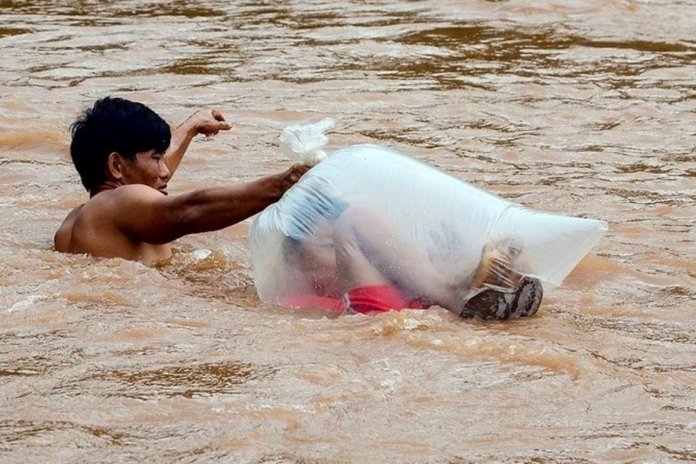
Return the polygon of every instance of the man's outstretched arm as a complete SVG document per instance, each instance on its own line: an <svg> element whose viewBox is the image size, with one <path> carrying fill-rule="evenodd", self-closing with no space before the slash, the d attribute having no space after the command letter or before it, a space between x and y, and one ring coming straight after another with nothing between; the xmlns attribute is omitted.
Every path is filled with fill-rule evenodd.
<svg viewBox="0 0 696 464"><path fill-rule="evenodd" d="M309 168L301 165L295 165L282 174L268 176L246 183L241 183L230 186L206 188L175 196L165 196L150 187L139 185L126 186L117 189L112 204L117 213L113 215L116 227L125 235L136 241L157 244L168 243L187 234L218 230L240 222L258 213L281 198L285 191L295 184Z"/></svg>
<svg viewBox="0 0 696 464"><path fill-rule="evenodd" d="M193 114L173 130L170 145L164 156L164 160L170 172L170 176L173 176L192 140L197 134L210 135L214 135L223 130L229 130L231 126L225 119L221 112L217 110L204 109Z"/></svg>

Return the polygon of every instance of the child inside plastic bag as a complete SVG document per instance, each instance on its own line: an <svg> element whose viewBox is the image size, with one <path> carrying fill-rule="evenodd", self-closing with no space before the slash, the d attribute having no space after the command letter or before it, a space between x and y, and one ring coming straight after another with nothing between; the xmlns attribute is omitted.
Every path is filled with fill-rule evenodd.
<svg viewBox="0 0 696 464"><path fill-rule="evenodd" d="M513 270L513 265L520 252L512 240L495 240L484 247L480 264L473 274L460 281L445 275L436 270L415 244L409 242L380 211L372 208L350 206L337 199L329 200L322 198L326 214L313 216L312 224L303 224L303 228L289 231L283 245L283 254L288 267L296 269L311 280L311 294L287 295L279 301L281 305L293 307L320 306L330 309L368 313L406 308L421 309L438 305L464 317L478 316L484 319L503 319L531 316L537 311L541 303L543 292L540 280L523 275Z"/></svg>
<svg viewBox="0 0 696 464"><path fill-rule="evenodd" d="M607 229L606 222L538 212L503 199L398 152L373 145L357 145L336 151L314 167L276 203L258 215L249 231L255 282L260 297L266 302L292 308L320 308L333 311L369 312L440 306L462 316L501 320L533 315L539 308L544 291L558 285L599 240ZM320 132L292 127L293 146L309 147L317 153L326 140ZM311 134L312 141L303 141L303 134Z"/></svg>

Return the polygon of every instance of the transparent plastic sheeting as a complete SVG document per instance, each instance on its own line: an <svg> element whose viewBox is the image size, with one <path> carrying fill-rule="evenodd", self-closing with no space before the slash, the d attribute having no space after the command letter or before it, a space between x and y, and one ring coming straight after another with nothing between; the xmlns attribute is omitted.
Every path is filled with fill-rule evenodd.
<svg viewBox="0 0 696 464"><path fill-rule="evenodd" d="M302 262L288 256L288 241L320 239L314 232L318 223L332 218L348 205L377 211L395 227L411 245L417 247L443 275L452 276L472 275L480 263L483 247L489 240L512 239L522 250L513 267L518 272L540 278L545 289L557 286L600 239L607 229L607 222L551 214L533 210L503 199L405 155L380 146L359 145L340 149L314 167L276 203L257 216L250 230L250 238L255 281L259 295L265 302L285 306L284 302L294 297L316 294L316 272L327 272L316 263Z"/></svg>

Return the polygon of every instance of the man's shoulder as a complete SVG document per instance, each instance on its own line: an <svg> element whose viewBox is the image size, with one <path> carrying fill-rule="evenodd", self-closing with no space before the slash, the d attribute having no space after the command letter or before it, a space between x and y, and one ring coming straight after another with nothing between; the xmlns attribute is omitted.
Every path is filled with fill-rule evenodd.
<svg viewBox="0 0 696 464"><path fill-rule="evenodd" d="M54 237L56 251L85 252L94 253L94 239L98 236L98 243L113 241L115 237L124 237L121 228L124 222L129 222L138 217L139 211L147 211L146 207L164 196L156 190L144 185L127 185L101 191L92 197L84 204L72 210L59 228Z"/></svg>
<svg viewBox="0 0 696 464"><path fill-rule="evenodd" d="M109 226L116 223L126 213L129 215L135 212L143 205L157 201L162 194L147 186L143 185L125 185L117 188L103 191L90 198L86 203L69 214L69 218L83 226L89 224L90 226L105 225Z"/></svg>
<svg viewBox="0 0 696 464"><path fill-rule="evenodd" d="M133 203L142 202L147 202L159 199L163 194L148 186L139 184L125 185L112 189L103 191L94 196L84 205L88 210L95 209L102 210L105 208L109 209L132 205Z"/></svg>
<svg viewBox="0 0 696 464"><path fill-rule="evenodd" d="M140 198L140 197L155 198L162 196L162 194L152 187L142 184L130 184L128 185L123 185L116 188L104 191L94 196L91 200L94 200L103 195L105 196L101 198L107 199Z"/></svg>

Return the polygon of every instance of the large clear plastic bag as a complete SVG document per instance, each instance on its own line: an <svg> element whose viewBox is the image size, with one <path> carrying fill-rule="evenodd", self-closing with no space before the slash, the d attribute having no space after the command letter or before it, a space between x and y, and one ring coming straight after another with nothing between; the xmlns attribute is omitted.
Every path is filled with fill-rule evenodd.
<svg viewBox="0 0 696 464"><path fill-rule="evenodd" d="M371 145L357 145L338 150L314 167L275 204L269 207L256 217L250 230L250 237L255 283L261 299L269 303L284 306L296 306L297 297L316 296L310 305L321 306L321 297L341 297L337 295L320 295L316 288L317 272L332 272L315 263L300 260L292 251L292 244L301 241L323 240L316 231L318 224L334 221L348 208L363 208L376 211L403 236L404 242L417 249L443 276L461 276L463 282L474 273L480 263L484 246L495 241L508 241L518 248L520 253L513 266L516 272L538 278L546 290L558 285L600 239L607 229L607 224L602 221L564 216L536 211L503 199L405 155L383 147Z"/></svg>

